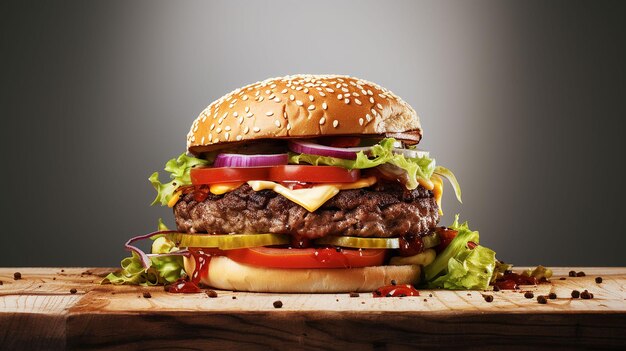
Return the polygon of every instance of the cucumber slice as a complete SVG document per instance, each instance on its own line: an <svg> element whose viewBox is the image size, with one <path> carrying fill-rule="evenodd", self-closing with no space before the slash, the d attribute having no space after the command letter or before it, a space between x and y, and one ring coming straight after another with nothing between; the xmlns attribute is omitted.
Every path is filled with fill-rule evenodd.
<svg viewBox="0 0 626 351"><path fill-rule="evenodd" d="M179 243L179 247L217 248L224 250L275 245L289 244L291 240L288 235L274 234L233 234L219 235L197 234L187 234L181 233L176 235L176 239Z"/></svg>
<svg viewBox="0 0 626 351"><path fill-rule="evenodd" d="M366 248L389 249L395 249L399 248L399 238L367 238L343 236L328 236L315 240L315 244L320 244L356 248Z"/></svg>

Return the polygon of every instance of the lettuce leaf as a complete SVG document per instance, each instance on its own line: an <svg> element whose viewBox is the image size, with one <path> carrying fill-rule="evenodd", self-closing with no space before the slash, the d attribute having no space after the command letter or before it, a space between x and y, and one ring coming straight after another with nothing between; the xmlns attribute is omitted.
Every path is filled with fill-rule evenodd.
<svg viewBox="0 0 626 351"><path fill-rule="evenodd" d="M159 172L154 172L149 178L149 180L152 184L157 192L157 195L151 205L159 203L164 206L166 206L178 188L181 186L191 185L190 171L192 167L209 165L209 161L189 156L184 153L177 158L169 160L166 164L165 171L170 173L170 177L171 181L167 183L161 183L159 179Z"/></svg>
<svg viewBox="0 0 626 351"><path fill-rule="evenodd" d="M326 156L322 156L307 154L300 154L290 153L289 163L294 164L307 163L313 165L322 165L337 166L349 169L364 169L371 168L385 164L389 164L394 166L406 173L408 189L415 189L419 185L418 179L430 180L436 168L435 160L426 157L416 158L408 158L401 154L397 154L393 152L395 139L391 138L387 138L382 140L379 144L373 145L371 151L368 156L362 151L358 152L355 160L350 160Z"/></svg>
<svg viewBox="0 0 626 351"><path fill-rule="evenodd" d="M183 257L179 256L151 257L151 266L146 270L143 266L140 257L133 251L131 257L124 258L121 262L121 270L107 275L100 284L110 283L116 285L140 285L145 286L164 285L174 282L181 277L184 268ZM152 253L163 254L178 250L174 242L166 236L158 236L154 241L152 245ZM168 230L159 218L159 230Z"/></svg>
<svg viewBox="0 0 626 351"><path fill-rule="evenodd" d="M458 231L457 236L443 252L437 256L433 262L424 269L426 283L428 288L436 288L460 290L465 290L488 289L496 268L497 262L494 251L486 247L478 245L472 249L467 246L469 241L479 244L479 232L470 230L467 222L458 224L458 214L450 228Z"/></svg>

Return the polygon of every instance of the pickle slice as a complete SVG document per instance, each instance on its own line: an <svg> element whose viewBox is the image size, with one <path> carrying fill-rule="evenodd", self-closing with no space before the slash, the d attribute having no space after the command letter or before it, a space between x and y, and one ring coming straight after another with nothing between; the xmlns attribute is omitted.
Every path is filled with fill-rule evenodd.
<svg viewBox="0 0 626 351"><path fill-rule="evenodd" d="M440 238L438 234L434 232L429 234L422 237L423 242L424 246L424 249L426 249L434 247L440 244Z"/></svg>
<svg viewBox="0 0 626 351"><path fill-rule="evenodd" d="M291 240L288 235L274 234L233 234L219 235L197 234L190 234L180 233L175 237L178 242L180 247L217 248L224 250L275 245L289 244Z"/></svg>
<svg viewBox="0 0 626 351"><path fill-rule="evenodd" d="M388 249L395 249L399 248L399 238L368 238L344 236L327 236L315 240L315 244L320 244L356 248L365 248Z"/></svg>
<svg viewBox="0 0 626 351"><path fill-rule="evenodd" d="M331 245L336 246L356 248L388 249L398 249L400 246L399 238L368 238L344 236L327 236L315 240L315 244ZM440 242L439 236L435 233L431 233L422 237L424 249L427 249L438 245Z"/></svg>

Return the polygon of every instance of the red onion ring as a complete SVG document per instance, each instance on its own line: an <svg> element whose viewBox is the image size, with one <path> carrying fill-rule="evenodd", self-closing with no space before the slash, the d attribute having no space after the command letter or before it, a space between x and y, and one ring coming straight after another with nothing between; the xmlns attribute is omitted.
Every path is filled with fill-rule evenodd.
<svg viewBox="0 0 626 351"><path fill-rule="evenodd" d="M164 254L151 254L149 255L145 253L140 249L135 246L131 245L133 243L137 241L153 237L153 236L165 234L172 234L177 233L177 231L167 230L165 231L156 231L151 233L138 236L132 238L128 240L125 244L125 248L129 251L136 253L140 258L143 268L147 269L151 266L151 262L150 257L171 256L180 255L185 256L190 254L185 250L181 250Z"/></svg>
<svg viewBox="0 0 626 351"><path fill-rule="evenodd" d="M303 140L290 140L288 144L289 149L295 152L300 153L323 156L327 156L345 159L356 159L358 152L363 151L367 154L372 147L362 147L342 148L326 146Z"/></svg>
<svg viewBox="0 0 626 351"><path fill-rule="evenodd" d="M286 165L288 162L288 154L278 154L256 155L233 154L224 153L216 155L213 167L261 167L281 165Z"/></svg>

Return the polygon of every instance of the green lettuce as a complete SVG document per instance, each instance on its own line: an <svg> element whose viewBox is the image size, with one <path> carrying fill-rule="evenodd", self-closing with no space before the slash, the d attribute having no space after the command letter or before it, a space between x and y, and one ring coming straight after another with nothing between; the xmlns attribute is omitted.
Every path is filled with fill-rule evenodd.
<svg viewBox="0 0 626 351"><path fill-rule="evenodd" d="M479 232L470 230L467 222L458 224L458 214L450 228L459 231L457 235L445 250L437 256L435 260L429 265L424 268L426 284L428 288L434 288L460 290L481 290L488 289L496 268L497 262L494 251L486 247L478 245L472 249L468 245L468 241L479 245Z"/></svg>
<svg viewBox="0 0 626 351"><path fill-rule="evenodd" d="M167 183L161 183L159 179L159 172L154 172L149 178L149 180L152 184L157 192L157 195L152 205L159 203L164 206L166 206L176 191L180 186L191 185L190 171L193 167L200 166L205 166L209 164L209 161L189 156L184 153L177 158L169 160L166 164L164 170L170 173L170 177L171 181Z"/></svg>
<svg viewBox="0 0 626 351"><path fill-rule="evenodd" d="M289 163L294 164L307 163L313 165L320 165L337 166L349 169L364 169L371 168L386 164L394 166L405 173L408 189L415 189L419 185L418 179L430 180L436 168L435 160L431 159L426 156L419 158L408 158L401 154L397 154L393 152L396 140L392 138L387 138L382 140L379 144L372 146L370 154L366 155L363 151L358 152L356 159L350 160L326 156L322 156L307 154L300 154L290 153Z"/></svg>
<svg viewBox="0 0 626 351"><path fill-rule="evenodd" d="M149 286L171 284L181 277L184 267L183 256L175 256L151 257L151 266L146 270L142 265L140 257L133 251L131 257L124 258L121 262L121 270L107 275L100 284L110 283L116 285L136 285ZM157 254L169 253L178 250L174 242L167 237L168 236L155 236L151 252ZM159 230L167 230L167 228L159 218Z"/></svg>

